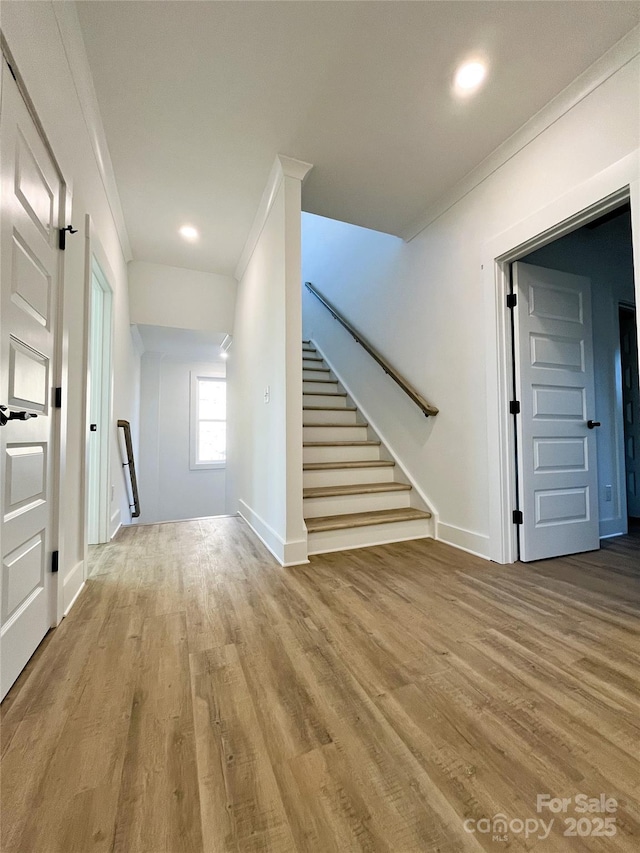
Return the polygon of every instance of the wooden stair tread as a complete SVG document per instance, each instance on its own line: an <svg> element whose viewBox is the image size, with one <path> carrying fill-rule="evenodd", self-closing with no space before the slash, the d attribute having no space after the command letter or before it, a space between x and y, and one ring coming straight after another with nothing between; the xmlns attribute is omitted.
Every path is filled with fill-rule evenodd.
<svg viewBox="0 0 640 853"><path fill-rule="evenodd" d="M307 471L335 470L346 469L386 467L395 467L395 462L391 460L354 460L342 462L327 462L303 463L303 470Z"/></svg>
<svg viewBox="0 0 640 853"><path fill-rule="evenodd" d="M303 382L309 382L327 384L337 384L337 379L307 379L303 378Z"/></svg>
<svg viewBox="0 0 640 853"><path fill-rule="evenodd" d="M304 370L311 372L330 372L330 368L326 367L303 367L303 371ZM307 379L302 381L318 381L316 380L312 380Z"/></svg>
<svg viewBox="0 0 640 853"><path fill-rule="evenodd" d="M322 357L318 356L307 356L303 354L303 361L308 361L323 362L324 360Z"/></svg>
<svg viewBox="0 0 640 853"><path fill-rule="evenodd" d="M351 406L330 406L326 405L324 406L304 405L302 410L319 411L348 411L352 412L357 411L357 407Z"/></svg>
<svg viewBox="0 0 640 853"><path fill-rule="evenodd" d="M350 441L323 441L303 442L303 447L334 446L380 446L381 442L378 440L365 440L361 441L354 440Z"/></svg>
<svg viewBox="0 0 640 853"><path fill-rule="evenodd" d="M406 508L359 513L353 513L304 519L309 533L376 525L393 522L399 522L417 520L425 520L431 517L431 513L410 507Z"/></svg>
<svg viewBox="0 0 640 853"><path fill-rule="evenodd" d="M303 497L308 498L331 497L338 496L405 491L411 490L411 486L404 483L390 481L392 482L371 483L348 485L316 487L308 487L303 490Z"/></svg>
<svg viewBox="0 0 640 853"><path fill-rule="evenodd" d="M316 391L303 391L303 396L337 396L346 397L348 393L344 392L338 392Z"/></svg>

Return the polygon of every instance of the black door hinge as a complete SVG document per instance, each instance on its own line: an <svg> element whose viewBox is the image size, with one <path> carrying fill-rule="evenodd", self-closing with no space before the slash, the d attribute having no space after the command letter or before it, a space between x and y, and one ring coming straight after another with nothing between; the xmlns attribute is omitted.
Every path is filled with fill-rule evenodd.
<svg viewBox="0 0 640 853"><path fill-rule="evenodd" d="M66 249L66 234L67 230L71 235L77 233L77 229L75 229L70 225L63 228L59 229L59 249L63 251Z"/></svg>
<svg viewBox="0 0 640 853"><path fill-rule="evenodd" d="M60 551L56 550L52 552L51 561L51 569L52 573L57 573L59 568L59 552Z"/></svg>
<svg viewBox="0 0 640 853"><path fill-rule="evenodd" d="M521 408L520 403L521 402L513 400L515 401L510 401L510 414L515 415L520 414Z"/></svg>
<svg viewBox="0 0 640 853"><path fill-rule="evenodd" d="M518 510L514 510L512 518L513 518L513 523L518 525L523 523L523 515L522 511Z"/></svg>
<svg viewBox="0 0 640 853"><path fill-rule="evenodd" d="M516 307L517 303L517 293L508 293L506 303L508 308L512 309Z"/></svg>
<svg viewBox="0 0 640 853"><path fill-rule="evenodd" d="M54 406L57 410L62 408L62 388L56 386L54 396Z"/></svg>

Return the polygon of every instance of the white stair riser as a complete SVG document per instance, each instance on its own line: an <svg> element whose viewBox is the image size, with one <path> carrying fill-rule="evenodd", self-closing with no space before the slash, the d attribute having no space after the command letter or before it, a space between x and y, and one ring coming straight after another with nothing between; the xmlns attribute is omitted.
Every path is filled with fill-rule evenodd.
<svg viewBox="0 0 640 853"><path fill-rule="evenodd" d="M339 427L319 426L303 426L303 441L363 441L368 439L367 427L358 425Z"/></svg>
<svg viewBox="0 0 640 853"><path fill-rule="evenodd" d="M305 498L303 504L304 517L309 518L352 513L369 512L390 509L407 508L410 504L410 491L404 491L350 495L315 498Z"/></svg>
<svg viewBox="0 0 640 853"><path fill-rule="evenodd" d="M349 461L378 460L380 457L380 447L377 445L372 445L356 446L349 445L345 446L330 446L308 447L303 447L303 462L330 462Z"/></svg>
<svg viewBox="0 0 640 853"><path fill-rule="evenodd" d="M394 467L384 467L313 470L303 472L303 483L305 488L327 486L349 485L377 483L382 482L392 482L394 478Z"/></svg>
<svg viewBox="0 0 640 853"><path fill-rule="evenodd" d="M303 381L303 392L306 393L329 394L335 394L339 390L337 381L334 382L324 383L325 382Z"/></svg>
<svg viewBox="0 0 640 853"><path fill-rule="evenodd" d="M309 352L315 354L317 352L315 348L311 345L307 345L303 344L302 348L302 352L304 353Z"/></svg>
<svg viewBox="0 0 640 853"><path fill-rule="evenodd" d="M356 424L357 411L343 409L342 411L305 409L303 412L303 420L304 424L320 424L329 423Z"/></svg>
<svg viewBox="0 0 640 853"><path fill-rule="evenodd" d="M431 519L418 519L408 521L391 523L339 530L312 533L308 533L308 554L316 554L363 547L427 537L433 538L433 527Z"/></svg>
<svg viewBox="0 0 640 853"><path fill-rule="evenodd" d="M347 396L335 395L312 394L308 393L303 396L303 405L318 406L336 406L345 407L348 405Z"/></svg>
<svg viewBox="0 0 640 853"><path fill-rule="evenodd" d="M326 371L312 370L303 370L303 381L311 381L323 379L332 379L330 372Z"/></svg>
<svg viewBox="0 0 640 853"><path fill-rule="evenodd" d="M327 367L323 360L315 358L304 358L303 356L302 365L303 370L305 369L317 367Z"/></svg>

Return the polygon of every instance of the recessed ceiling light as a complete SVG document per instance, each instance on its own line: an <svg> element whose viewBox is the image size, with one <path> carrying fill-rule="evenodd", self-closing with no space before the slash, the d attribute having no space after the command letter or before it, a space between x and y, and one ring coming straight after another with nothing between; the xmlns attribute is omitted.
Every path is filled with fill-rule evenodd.
<svg viewBox="0 0 640 853"><path fill-rule="evenodd" d="M229 357L229 353L225 351L223 352L221 352L220 357L223 359L228 359Z"/></svg>
<svg viewBox="0 0 640 853"><path fill-rule="evenodd" d="M199 233L197 229L190 225L183 225L179 230L180 235L186 240L191 242L196 241L199 237Z"/></svg>
<svg viewBox="0 0 640 853"><path fill-rule="evenodd" d="M487 68L486 64L478 60L474 60L463 63L458 69L455 75L454 82L455 89L457 93L463 95L470 94L477 90L486 78Z"/></svg>

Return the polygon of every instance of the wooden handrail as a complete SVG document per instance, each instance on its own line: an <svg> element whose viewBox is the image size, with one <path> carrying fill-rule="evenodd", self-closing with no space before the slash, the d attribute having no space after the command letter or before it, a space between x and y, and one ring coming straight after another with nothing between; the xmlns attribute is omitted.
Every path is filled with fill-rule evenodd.
<svg viewBox="0 0 640 853"><path fill-rule="evenodd" d="M124 431L125 444L127 455L127 462L123 462L123 468L128 466L132 495L134 503L129 506L133 511L131 514L134 519L140 516L140 506L133 448L130 423L125 420L118 420L116 425Z"/></svg>
<svg viewBox="0 0 640 853"><path fill-rule="evenodd" d="M436 415L439 410L428 402L405 378L401 376L385 358L375 350L371 344L343 317L333 305L320 294L310 282L305 282L306 287L328 310L332 315L382 368L400 387L422 411L427 417Z"/></svg>

